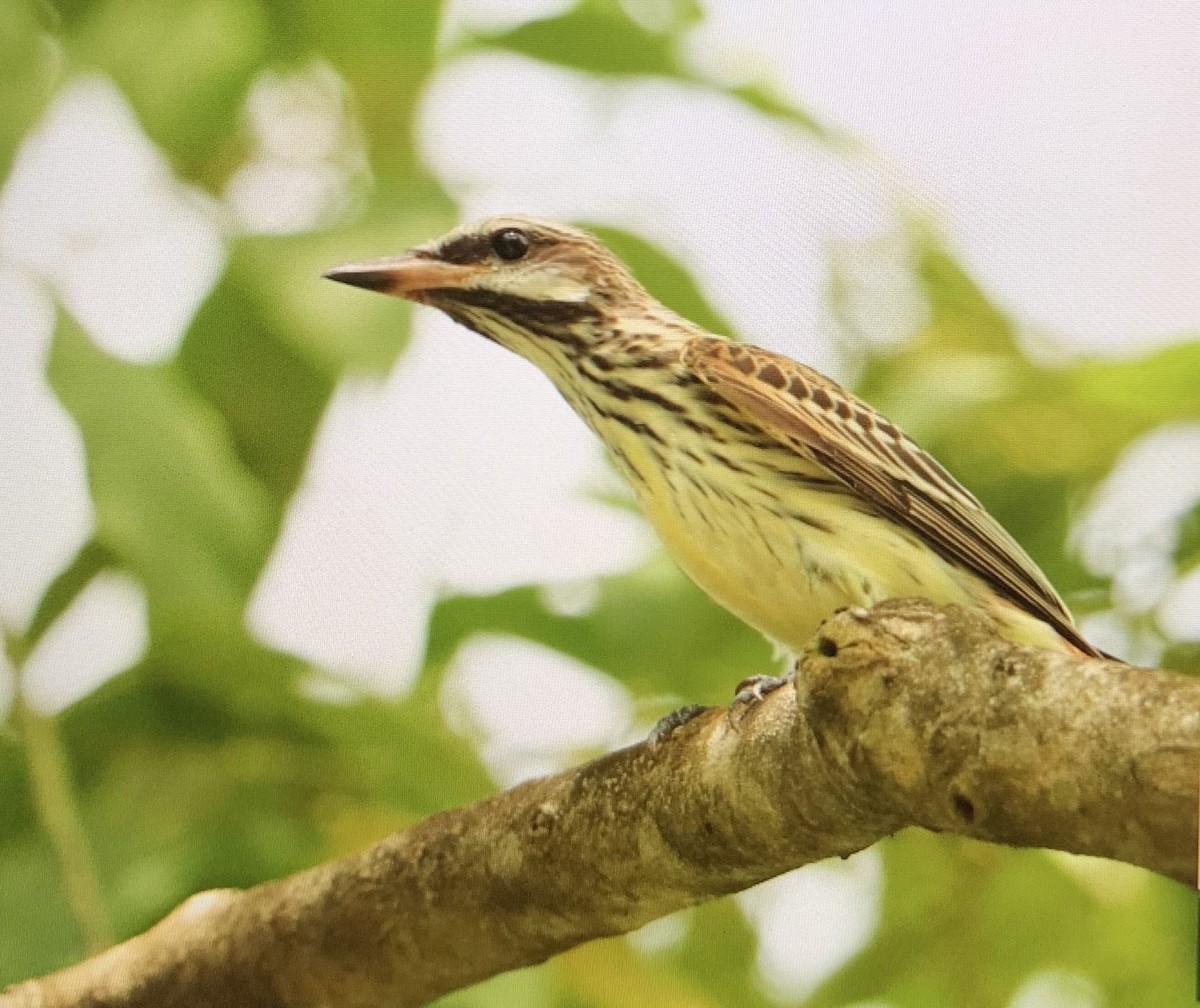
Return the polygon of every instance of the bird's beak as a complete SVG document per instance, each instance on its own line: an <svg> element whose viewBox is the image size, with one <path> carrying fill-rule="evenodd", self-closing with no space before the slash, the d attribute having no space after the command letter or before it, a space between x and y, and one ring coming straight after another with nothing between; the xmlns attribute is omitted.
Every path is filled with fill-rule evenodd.
<svg viewBox="0 0 1200 1008"><path fill-rule="evenodd" d="M425 255L410 253L395 258L338 266L323 274L327 279L395 296L419 300L422 294L435 289L460 288L467 286L479 271L478 266L448 263Z"/></svg>

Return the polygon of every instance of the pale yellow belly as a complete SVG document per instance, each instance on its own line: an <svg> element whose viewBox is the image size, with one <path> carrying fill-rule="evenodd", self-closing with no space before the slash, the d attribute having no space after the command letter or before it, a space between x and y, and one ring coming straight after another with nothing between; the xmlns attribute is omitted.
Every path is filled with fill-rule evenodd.
<svg viewBox="0 0 1200 1008"><path fill-rule="evenodd" d="M1048 626L1002 601L975 575L942 559L911 533L878 516L851 508L843 496L796 487L781 501L740 497L731 492L732 481L722 480L723 494L700 491L705 480L695 471L689 481L676 471L662 471L635 441L627 448L642 477L632 481L643 509L675 561L713 599L776 642L797 654L810 644L820 623L839 607L871 605L890 597L918 596L939 604L952 603L986 609L1014 640L1046 646L1062 642ZM818 528L794 516L807 516L826 528Z"/></svg>
<svg viewBox="0 0 1200 1008"><path fill-rule="evenodd" d="M797 652L808 645L822 619L843 606L868 606L889 597L919 595L940 603L972 604L972 597L947 564L929 550L913 543L880 519L836 507L829 501L812 501L808 507L835 531L832 535L755 507L705 502L710 525L698 525L673 507L647 506L647 513L675 561L710 596L770 638Z"/></svg>

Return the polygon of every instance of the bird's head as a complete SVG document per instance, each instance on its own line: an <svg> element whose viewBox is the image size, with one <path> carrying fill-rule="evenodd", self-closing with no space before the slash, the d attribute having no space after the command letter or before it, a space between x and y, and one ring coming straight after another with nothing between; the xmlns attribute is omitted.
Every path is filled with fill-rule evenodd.
<svg viewBox="0 0 1200 1008"><path fill-rule="evenodd" d="M421 245L400 256L334 268L324 275L331 279L439 308L459 322L524 355L537 357L555 344L559 349L583 346L601 337L605 318L625 314L649 298L621 262L590 234L560 224L521 216L504 216L466 225L433 242Z"/></svg>

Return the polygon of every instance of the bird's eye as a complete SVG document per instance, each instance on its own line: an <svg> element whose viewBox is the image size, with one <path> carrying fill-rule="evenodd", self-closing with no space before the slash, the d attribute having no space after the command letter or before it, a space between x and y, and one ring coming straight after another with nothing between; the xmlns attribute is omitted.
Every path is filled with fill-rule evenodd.
<svg viewBox="0 0 1200 1008"><path fill-rule="evenodd" d="M499 258L506 261L514 261L520 259L526 255L530 247L530 240L524 232L515 228L507 228L496 232L492 237L491 244L494 251Z"/></svg>

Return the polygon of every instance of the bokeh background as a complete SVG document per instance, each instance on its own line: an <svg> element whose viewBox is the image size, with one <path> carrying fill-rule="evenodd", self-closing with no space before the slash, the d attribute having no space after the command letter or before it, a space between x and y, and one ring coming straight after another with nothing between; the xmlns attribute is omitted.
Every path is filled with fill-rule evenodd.
<svg viewBox="0 0 1200 1008"><path fill-rule="evenodd" d="M851 384L941 458L1029 548L1102 646L1137 661L1200 672L1200 87L1194 65L1200 13L1185 1L744 3L735 0L308 0L0 0L0 706L0 984L52 969L148 926L197 889L254 884L358 848L429 813L635 739L674 704L724 701L740 677L773 667L765 643L701 596L665 558L584 427L533 368L428 312L321 281L330 264L394 252L481 213L527 211L593 226L660 298L709 328L792 354ZM1195 899L1179 886L1121 865L906 832L840 864L820 865L445 999L448 1006L991 1006L1191 1005Z"/></svg>

